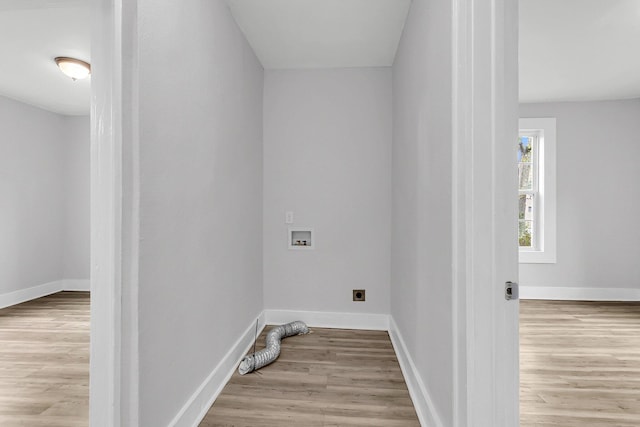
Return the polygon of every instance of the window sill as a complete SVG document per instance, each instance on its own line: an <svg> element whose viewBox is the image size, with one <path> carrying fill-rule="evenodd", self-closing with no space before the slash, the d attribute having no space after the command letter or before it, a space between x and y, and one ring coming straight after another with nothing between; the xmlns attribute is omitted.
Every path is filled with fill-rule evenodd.
<svg viewBox="0 0 640 427"><path fill-rule="evenodd" d="M541 263L550 264L556 264L556 258L555 253L551 253L550 251L519 251L519 263L524 264L529 264L527 263L536 264Z"/></svg>

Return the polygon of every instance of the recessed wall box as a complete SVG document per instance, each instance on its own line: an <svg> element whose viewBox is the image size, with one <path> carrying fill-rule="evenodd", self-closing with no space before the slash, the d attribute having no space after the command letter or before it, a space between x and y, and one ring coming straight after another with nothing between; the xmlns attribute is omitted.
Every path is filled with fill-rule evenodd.
<svg viewBox="0 0 640 427"><path fill-rule="evenodd" d="M314 249L315 237L314 233L312 228L288 228L288 249L298 249L302 250L309 249Z"/></svg>
<svg viewBox="0 0 640 427"><path fill-rule="evenodd" d="M366 291L363 289L354 289L353 292L353 301L359 302L364 301L366 301Z"/></svg>

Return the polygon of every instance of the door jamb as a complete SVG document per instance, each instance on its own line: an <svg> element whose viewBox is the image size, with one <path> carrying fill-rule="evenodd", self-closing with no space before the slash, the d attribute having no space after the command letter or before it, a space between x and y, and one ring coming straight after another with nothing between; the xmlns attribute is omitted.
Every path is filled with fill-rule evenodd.
<svg viewBox="0 0 640 427"><path fill-rule="evenodd" d="M90 425L114 427L138 425L138 347L137 274L139 229L138 224L139 175L137 167L138 151L137 124L137 96L136 3L120 0L91 0L92 89L91 94L91 333L90 360Z"/></svg>
<svg viewBox="0 0 640 427"><path fill-rule="evenodd" d="M518 86L517 50L518 36L518 1L504 0L454 0L452 30L453 111L452 184L453 297L452 318L454 334L453 349L453 408L454 426L492 425L498 427L519 426L518 391L518 301L506 302L503 296L505 280L517 281L516 197L517 191L516 175L513 171L513 203L509 201L510 194L501 180L511 181L510 154L506 145L513 133L513 142L517 136ZM513 217L513 244L501 240L500 226Z"/></svg>

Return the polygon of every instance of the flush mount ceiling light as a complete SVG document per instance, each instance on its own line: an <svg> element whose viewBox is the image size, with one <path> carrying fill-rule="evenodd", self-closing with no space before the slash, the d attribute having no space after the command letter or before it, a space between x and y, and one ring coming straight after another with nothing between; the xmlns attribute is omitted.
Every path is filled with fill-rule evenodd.
<svg viewBox="0 0 640 427"><path fill-rule="evenodd" d="M66 57L56 57L55 61L58 66L63 73L75 81L79 79L83 79L87 77L91 72L90 64L84 61L78 59Z"/></svg>

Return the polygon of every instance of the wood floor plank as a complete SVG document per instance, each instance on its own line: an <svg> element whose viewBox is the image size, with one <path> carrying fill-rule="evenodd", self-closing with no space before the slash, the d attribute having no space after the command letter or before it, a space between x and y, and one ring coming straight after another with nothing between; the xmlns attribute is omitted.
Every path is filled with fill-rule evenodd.
<svg viewBox="0 0 640 427"><path fill-rule="evenodd" d="M243 376L235 373L207 414L200 426L205 427L233 426L238 427L336 426L403 427L420 426L393 348L387 332L312 328L312 334L283 339L281 354L276 362L256 372ZM268 326L259 338L257 349L263 348Z"/></svg>
<svg viewBox="0 0 640 427"><path fill-rule="evenodd" d="M32 427L86 427L89 423L89 312L90 298L88 292L62 292L0 310L0 426L7 427L27 426Z"/></svg>
<svg viewBox="0 0 640 427"><path fill-rule="evenodd" d="M521 427L561 427L623 427L640 426L640 303L559 301L542 301L527 300L521 301L520 318L520 381Z"/></svg>

